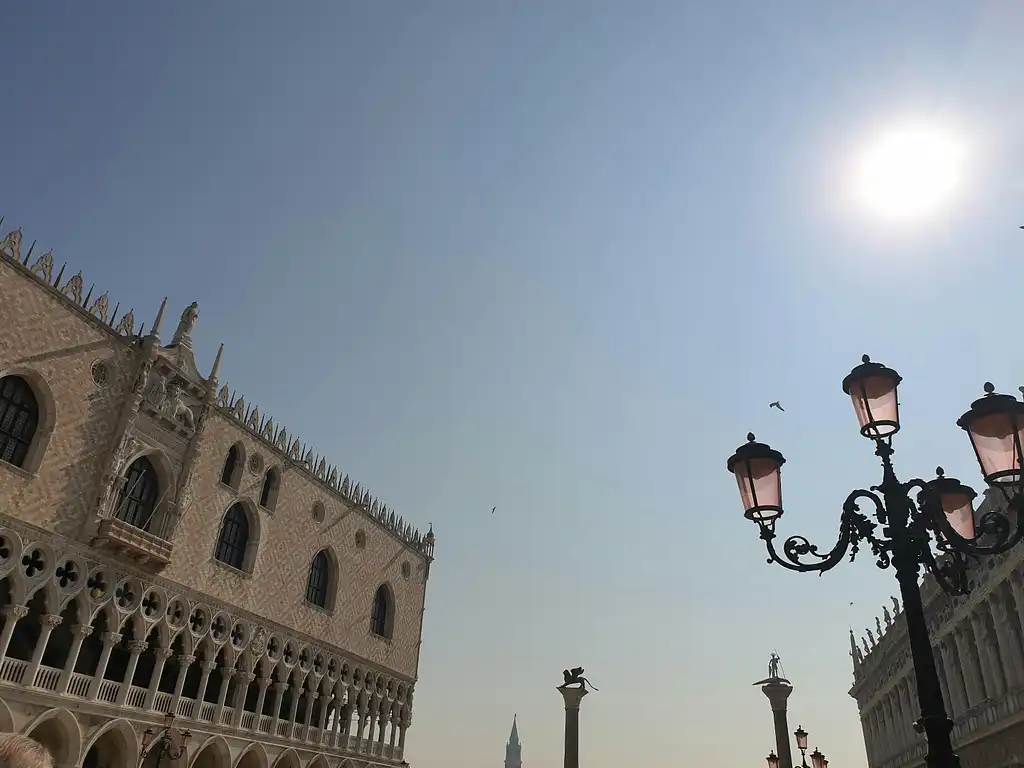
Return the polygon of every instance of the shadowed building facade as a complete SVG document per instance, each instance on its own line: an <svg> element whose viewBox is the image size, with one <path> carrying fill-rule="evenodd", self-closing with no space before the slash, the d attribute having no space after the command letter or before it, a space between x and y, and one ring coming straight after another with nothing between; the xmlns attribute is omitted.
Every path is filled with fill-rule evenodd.
<svg viewBox="0 0 1024 768"><path fill-rule="evenodd" d="M946 595L930 575L923 580L922 594L946 711L954 722L953 742L964 768L1015 768L1024 764L1024 549L1017 547L1002 555L985 557L970 573L971 594L963 598ZM850 640L855 679L850 694L858 704L870 768L923 768L927 747L923 734L916 733L913 723L921 715L905 622L896 599L892 597L892 611L887 605L859 646L851 629ZM976 512L978 519L998 500L990 493Z"/></svg>
<svg viewBox="0 0 1024 768"><path fill-rule="evenodd" d="M434 533L422 534L272 418L218 381L220 351L205 375L197 366L192 344L199 313L194 303L172 320L162 305L146 329L76 275L55 268L51 252L31 256L16 230L0 241L0 729L28 734L51 750L59 768L138 766L144 730L162 733L166 712L175 714L173 740L187 728L193 736L180 760L162 762L185 768L357 768L401 765L413 711L426 587L434 552Z"/></svg>

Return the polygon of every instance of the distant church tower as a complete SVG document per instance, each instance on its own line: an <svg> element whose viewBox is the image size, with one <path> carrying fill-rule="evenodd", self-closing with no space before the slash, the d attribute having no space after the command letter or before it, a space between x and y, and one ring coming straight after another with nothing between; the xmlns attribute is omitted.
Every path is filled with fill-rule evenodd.
<svg viewBox="0 0 1024 768"><path fill-rule="evenodd" d="M505 768L522 768L521 749L517 728L516 716L514 716L513 723L509 740L506 749Z"/></svg>

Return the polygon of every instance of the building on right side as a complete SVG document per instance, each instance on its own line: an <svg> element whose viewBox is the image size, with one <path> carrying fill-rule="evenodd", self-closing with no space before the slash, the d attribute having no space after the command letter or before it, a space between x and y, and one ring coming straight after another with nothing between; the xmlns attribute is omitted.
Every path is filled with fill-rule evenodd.
<svg viewBox="0 0 1024 768"><path fill-rule="evenodd" d="M946 711L955 724L952 737L964 768L1016 768L1024 764L1024 559L1024 544L1002 555L983 557L971 567L969 596L948 596L930 574L923 579L922 594ZM896 597L884 610L858 646L852 628L849 637L855 680L849 694L857 700L870 768L924 768L927 745L923 733L917 733L913 723L921 716L905 620ZM975 515L979 518L996 505L1005 506L1005 502L989 492Z"/></svg>

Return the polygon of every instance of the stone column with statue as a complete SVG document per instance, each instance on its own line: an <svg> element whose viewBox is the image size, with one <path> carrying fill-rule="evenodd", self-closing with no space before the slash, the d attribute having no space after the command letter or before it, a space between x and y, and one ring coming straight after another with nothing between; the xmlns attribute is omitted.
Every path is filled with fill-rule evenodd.
<svg viewBox="0 0 1024 768"><path fill-rule="evenodd" d="M777 755L779 759L779 768L793 768L793 762L789 736L789 731L787 713L787 701L793 690L793 686L780 672L780 658L777 653L773 652L768 665L768 677L753 684L761 687L762 692L769 700L772 709L775 734Z"/></svg>
<svg viewBox="0 0 1024 768"><path fill-rule="evenodd" d="M587 685L596 690L583 675L584 667L578 667L563 671L563 684L557 688L563 697L565 709L565 729L564 768L579 768L579 719L580 703L583 697L588 694Z"/></svg>

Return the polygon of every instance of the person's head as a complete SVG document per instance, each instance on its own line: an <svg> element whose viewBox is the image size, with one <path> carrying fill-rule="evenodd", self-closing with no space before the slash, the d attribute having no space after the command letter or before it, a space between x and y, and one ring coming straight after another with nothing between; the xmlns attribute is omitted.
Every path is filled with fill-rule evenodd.
<svg viewBox="0 0 1024 768"><path fill-rule="evenodd" d="M5 768L53 768L53 761L51 755L41 744L30 738L19 734L9 733L0 733L0 767Z"/></svg>

